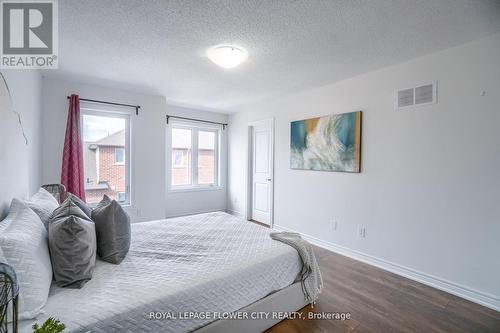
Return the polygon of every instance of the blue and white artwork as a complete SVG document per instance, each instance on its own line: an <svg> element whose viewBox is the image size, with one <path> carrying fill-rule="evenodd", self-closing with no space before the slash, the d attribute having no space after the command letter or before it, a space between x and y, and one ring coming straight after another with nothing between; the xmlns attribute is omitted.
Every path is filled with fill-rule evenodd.
<svg viewBox="0 0 500 333"><path fill-rule="evenodd" d="M360 172L361 146L361 111L339 114L291 122L291 158L290 165L292 169L318 170L321 171Z"/></svg>

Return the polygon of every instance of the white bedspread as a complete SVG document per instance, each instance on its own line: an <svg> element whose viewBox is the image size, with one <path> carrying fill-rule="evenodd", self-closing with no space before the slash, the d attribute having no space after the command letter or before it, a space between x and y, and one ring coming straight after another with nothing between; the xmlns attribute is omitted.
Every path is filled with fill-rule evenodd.
<svg viewBox="0 0 500 333"><path fill-rule="evenodd" d="M67 326L66 332L84 332L89 331L102 333L121 332L189 332L209 323L210 319L150 320L150 312L166 312L175 313L192 311L203 312L228 312L235 311L289 285L296 279L301 267L301 262L296 249L268 237L271 230L221 212L133 224L131 249L125 260L118 266L98 260L93 277L82 289L59 288L53 284L43 314L35 321L40 323L50 316L56 317ZM31 332L30 326L34 321L20 323L21 332Z"/></svg>

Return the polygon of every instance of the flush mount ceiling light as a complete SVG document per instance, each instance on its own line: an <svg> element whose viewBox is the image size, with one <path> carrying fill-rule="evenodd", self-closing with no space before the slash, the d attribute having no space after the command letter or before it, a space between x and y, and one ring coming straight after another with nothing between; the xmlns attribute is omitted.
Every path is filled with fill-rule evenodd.
<svg viewBox="0 0 500 333"><path fill-rule="evenodd" d="M240 47L232 45L219 45L210 48L206 51L207 57L218 66L229 69L234 67L238 65L247 60L248 56L247 51Z"/></svg>

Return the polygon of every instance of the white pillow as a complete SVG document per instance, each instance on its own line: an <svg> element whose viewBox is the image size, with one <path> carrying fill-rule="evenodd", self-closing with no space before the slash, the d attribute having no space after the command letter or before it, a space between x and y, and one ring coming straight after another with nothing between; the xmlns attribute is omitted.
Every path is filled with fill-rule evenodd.
<svg viewBox="0 0 500 333"><path fill-rule="evenodd" d="M38 215L45 226L48 230L48 224L52 215L53 211L58 208L59 204L55 198L49 192L42 188L41 187L36 194L32 196L30 200L25 203Z"/></svg>
<svg viewBox="0 0 500 333"><path fill-rule="evenodd" d="M50 287L52 280L52 269L48 246L47 232L39 217L26 205L21 200L13 199L11 205L9 214L0 224L0 262L4 262L13 267L16 273L19 287L19 320L35 318L41 311L47 300Z"/></svg>

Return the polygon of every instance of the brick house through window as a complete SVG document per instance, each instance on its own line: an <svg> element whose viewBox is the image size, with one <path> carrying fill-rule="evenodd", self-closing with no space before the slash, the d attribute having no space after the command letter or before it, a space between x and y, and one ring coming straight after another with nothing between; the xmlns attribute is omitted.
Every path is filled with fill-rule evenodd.
<svg viewBox="0 0 500 333"><path fill-rule="evenodd" d="M184 148L172 149L172 180L173 184L189 184L190 170L190 156L191 152L190 149ZM213 184L215 181L215 162L214 149L199 149L198 162L198 180L200 184Z"/></svg>
<svg viewBox="0 0 500 333"><path fill-rule="evenodd" d="M217 159L216 161L217 152L216 148L218 143L216 130L207 130L196 128L179 128L174 126L172 130L171 179L172 186L180 186L217 185ZM196 152L197 151L195 170L192 170L193 164L193 150L192 139L197 140ZM195 177L195 180L190 178Z"/></svg>
<svg viewBox="0 0 500 333"><path fill-rule="evenodd" d="M86 198L88 203L98 203L102 198L104 194L120 202L126 201L126 194L125 145L125 130L121 130L94 142L84 142L84 154L85 184Z"/></svg>

